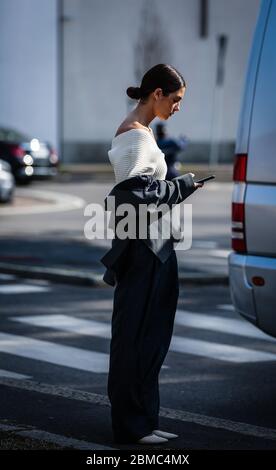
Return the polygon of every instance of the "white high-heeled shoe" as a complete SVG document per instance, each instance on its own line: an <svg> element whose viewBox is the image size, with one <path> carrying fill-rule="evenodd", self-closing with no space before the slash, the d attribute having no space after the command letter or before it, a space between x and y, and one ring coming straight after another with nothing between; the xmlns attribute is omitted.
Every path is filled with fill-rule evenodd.
<svg viewBox="0 0 276 470"><path fill-rule="evenodd" d="M156 435L164 438L169 439L177 438L178 436L179 435L175 434L159 430L153 430L152 432Z"/></svg>
<svg viewBox="0 0 276 470"><path fill-rule="evenodd" d="M144 444L159 444L163 443L168 442L168 439L162 437L155 434L151 434L146 436L145 436L137 441L137 443Z"/></svg>

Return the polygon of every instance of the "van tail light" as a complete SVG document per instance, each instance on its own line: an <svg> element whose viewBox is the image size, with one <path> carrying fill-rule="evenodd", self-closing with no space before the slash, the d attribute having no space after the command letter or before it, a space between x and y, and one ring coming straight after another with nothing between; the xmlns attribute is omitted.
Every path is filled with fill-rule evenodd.
<svg viewBox="0 0 276 470"><path fill-rule="evenodd" d="M247 154L236 154L235 159L233 174L234 185L232 203L232 248L234 251L243 253L247 251L246 245L245 228L245 203L244 205L246 182Z"/></svg>
<svg viewBox="0 0 276 470"><path fill-rule="evenodd" d="M233 172L233 181L236 182L245 182L246 180L247 160L247 154L236 154L235 157Z"/></svg>

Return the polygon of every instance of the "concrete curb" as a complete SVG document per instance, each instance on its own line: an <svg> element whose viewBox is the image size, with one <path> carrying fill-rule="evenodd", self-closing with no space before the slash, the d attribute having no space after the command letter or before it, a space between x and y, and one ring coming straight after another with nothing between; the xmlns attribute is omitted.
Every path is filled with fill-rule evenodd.
<svg viewBox="0 0 276 470"><path fill-rule="evenodd" d="M228 163L213 165L209 165L209 163L187 162L180 162L180 173L183 174L190 172L194 172L199 179L207 174L214 173L216 174L216 181L222 181L233 182L233 163ZM67 163L61 163L59 169L59 175L90 175L104 174L111 177L113 180L114 176L114 172L112 166L108 161L103 163L77 163L71 164Z"/></svg>
<svg viewBox="0 0 276 470"><path fill-rule="evenodd" d="M10 205L0 206L0 215L11 216L17 215L49 213L62 211L74 210L82 208L86 205L86 201L79 197L68 194L55 191L32 189L16 189L16 198L24 201L24 197L36 202L36 204L32 204L19 206Z"/></svg>
<svg viewBox="0 0 276 470"><path fill-rule="evenodd" d="M6 263L0 263L0 272L6 274L13 274L23 278L39 279L48 280L59 283L96 287L111 287L105 283L102 278L103 275L91 272L89 273L77 270L54 268L46 268L35 266L18 265ZM179 284L184 285L229 285L229 280L227 275L223 275L207 273L190 272L184 273L179 272Z"/></svg>

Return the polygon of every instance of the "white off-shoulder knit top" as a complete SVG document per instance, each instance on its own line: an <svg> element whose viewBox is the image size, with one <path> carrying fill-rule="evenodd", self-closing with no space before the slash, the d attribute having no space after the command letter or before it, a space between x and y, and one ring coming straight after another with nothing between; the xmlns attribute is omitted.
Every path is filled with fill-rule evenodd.
<svg viewBox="0 0 276 470"><path fill-rule="evenodd" d="M111 148L108 152L109 160L113 167L115 176L116 184L128 178L143 174L152 175L154 178L164 180L167 172L167 165L165 161L165 156L158 146L154 137L150 132L145 129L136 128L123 132L112 139L112 144Z"/></svg>

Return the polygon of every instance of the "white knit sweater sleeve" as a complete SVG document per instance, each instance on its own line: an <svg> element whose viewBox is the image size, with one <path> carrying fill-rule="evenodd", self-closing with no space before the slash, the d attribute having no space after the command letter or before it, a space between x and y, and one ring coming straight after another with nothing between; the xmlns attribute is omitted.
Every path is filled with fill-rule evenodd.
<svg viewBox="0 0 276 470"><path fill-rule="evenodd" d="M132 129L120 134L112 140L112 146L108 153L109 159L113 167L115 176L116 184L128 178L138 175L144 174L151 175L157 179L165 179L167 168L164 154L159 148L154 138L147 130L141 129Z"/></svg>

